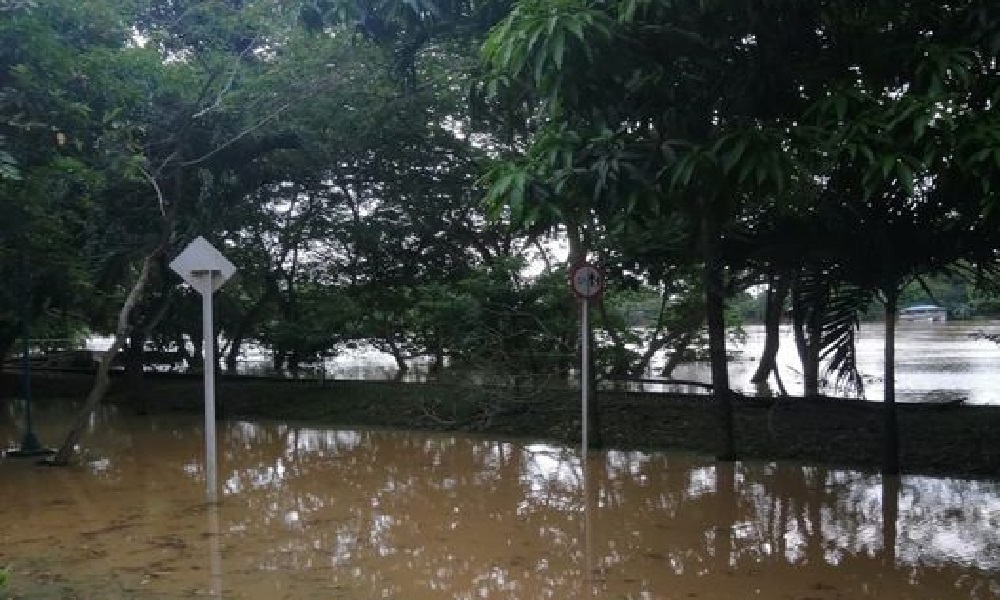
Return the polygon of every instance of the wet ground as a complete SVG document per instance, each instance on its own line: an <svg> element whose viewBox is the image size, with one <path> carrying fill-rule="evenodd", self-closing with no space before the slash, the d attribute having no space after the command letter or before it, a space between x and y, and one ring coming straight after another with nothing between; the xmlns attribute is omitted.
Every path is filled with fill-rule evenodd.
<svg viewBox="0 0 1000 600"><path fill-rule="evenodd" d="M208 596L254 599L434 599L497 598L730 599L995 598L1000 596L1000 482L918 477L886 480L873 473L760 462L720 463L696 454L607 450L589 454L585 479L576 449L556 445L456 435L309 427L270 421L232 421L219 424L221 503L215 508L204 503L203 433L198 416L158 415L139 418L111 406L95 417L82 464L69 468L40 467L26 459L0 459L0 564L8 564L12 575L5 595L17 598L192 598ZM68 414L57 405L37 407L40 437L47 441L60 437ZM15 446L20 435L11 414L0 415L0 442Z"/></svg>

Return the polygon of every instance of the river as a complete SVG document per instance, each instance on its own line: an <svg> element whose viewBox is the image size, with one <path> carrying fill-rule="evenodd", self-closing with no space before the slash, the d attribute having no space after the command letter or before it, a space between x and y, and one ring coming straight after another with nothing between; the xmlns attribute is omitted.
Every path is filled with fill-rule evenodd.
<svg viewBox="0 0 1000 600"><path fill-rule="evenodd" d="M992 322L902 322L897 325L896 350L896 395L899 402L947 401L960 399L969 404L1000 404L1000 346L992 342L972 337L977 332L1000 332L1000 324ZM859 369L865 381L864 392L866 400L881 401L884 391L884 326L865 322L857 333L857 352ZM746 326L747 339L744 347L736 346L738 358L730 363L730 377L733 387L749 395L761 394L761 390L750 382L763 348L764 334L762 325ZM790 328L783 327L778 362L782 380L790 394L802 394L801 370ZM702 362L680 365L673 377L708 382L710 378L708 366ZM832 395L844 395L843 391L827 388L823 392ZM772 375L768 392L775 393L777 386Z"/></svg>
<svg viewBox="0 0 1000 600"><path fill-rule="evenodd" d="M195 598L208 596L249 599L568 599L572 598L657 599L984 599L1000 597L1000 482L924 477L882 478L879 474L778 463L720 463L692 453L591 452L582 470L577 450L544 443L422 433L321 428L287 423L238 421L219 423L221 504L205 504L201 419L181 416L132 416L107 406L92 420L82 465L69 468L43 468L26 459L0 459L0 562L11 570L5 597L41 599ZM36 405L42 440L58 439L71 415L61 404L40 402ZM0 442L9 447L18 443L17 413L11 403L0 415Z"/></svg>
<svg viewBox="0 0 1000 600"><path fill-rule="evenodd" d="M1000 333L1000 322L900 322L897 327L896 352L896 394L899 402L915 402L960 400L970 404L1000 404L1000 345L973 337L976 332ZM391 357L366 344L352 344L339 349L339 354L324 362L325 376L331 378L384 380L396 377L397 370ZM857 335L858 364L865 381L864 398L878 402L884 395L884 328L881 324L863 323ZM744 344L730 345L729 351L736 356L730 363L730 378L732 387L748 395L775 394L778 388L773 377L765 390L749 382L763 349L764 331L761 325L745 326L746 338ZM787 325L782 330L782 339L778 359L782 381L790 394L802 394L800 367L790 329ZM679 365L673 374L674 378L709 383L711 379L708 363L698 362ZM270 374L270 363L265 351L257 349L248 353L241 364L241 372ZM643 389L705 392L701 387L646 384ZM426 380L426 362L417 361L406 379ZM93 348L104 348L111 342L105 338L93 338L88 345ZM654 377L656 365L663 365L665 356L659 354L647 376ZM823 393L845 396L845 392L828 387ZM306 369L304 376L315 376L315 370Z"/></svg>

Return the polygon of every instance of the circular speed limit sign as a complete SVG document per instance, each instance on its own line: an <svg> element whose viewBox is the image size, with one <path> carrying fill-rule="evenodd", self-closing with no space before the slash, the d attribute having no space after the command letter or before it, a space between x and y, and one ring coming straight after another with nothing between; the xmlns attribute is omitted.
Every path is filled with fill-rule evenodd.
<svg viewBox="0 0 1000 600"><path fill-rule="evenodd" d="M604 277L600 270L588 263L584 263L575 266L571 271L570 277L570 281L573 292L578 296L582 298L594 298L602 293L605 285Z"/></svg>

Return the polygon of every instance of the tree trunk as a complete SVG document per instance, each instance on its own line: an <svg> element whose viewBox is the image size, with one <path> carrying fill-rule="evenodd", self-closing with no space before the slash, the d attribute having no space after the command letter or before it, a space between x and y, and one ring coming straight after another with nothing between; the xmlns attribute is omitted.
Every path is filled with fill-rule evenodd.
<svg viewBox="0 0 1000 600"><path fill-rule="evenodd" d="M238 332L230 341L230 345L225 360L225 369L227 373L235 374L237 371L238 362L240 350L243 343L242 332Z"/></svg>
<svg viewBox="0 0 1000 600"><path fill-rule="evenodd" d="M803 375L803 396L817 396L819 392L819 379L820 361L819 356L821 341L821 323L819 317L822 311L819 305L805 301L798 292L793 292L793 331Z"/></svg>
<svg viewBox="0 0 1000 600"><path fill-rule="evenodd" d="M899 454L897 413L895 399L895 331L898 308L898 290L894 285L883 290L885 297L884 384L883 419L883 465L882 469L883 477L898 475L900 471Z"/></svg>
<svg viewBox="0 0 1000 600"><path fill-rule="evenodd" d="M726 351L725 328L724 268L715 256L715 247L718 237L718 231L708 203L704 202L702 208L701 220L702 248L704 260L704 274L706 301L706 311L709 339L709 355L711 367L713 394L717 408L720 437L717 458L724 461L735 460L735 447L732 398L728 374L728 359Z"/></svg>
<svg viewBox="0 0 1000 600"><path fill-rule="evenodd" d="M187 347L187 341L183 334L179 334L174 341L178 350L178 357L187 367L189 371L193 369L193 358Z"/></svg>
<svg viewBox="0 0 1000 600"><path fill-rule="evenodd" d="M804 317L800 312L793 316L793 326L797 349L803 376L803 396L815 396L819 394L819 366L815 351L815 345L811 337L808 316Z"/></svg>
<svg viewBox="0 0 1000 600"><path fill-rule="evenodd" d="M5 363L18 337L12 333L12 329L5 326L0 326L0 373L3 373ZM0 397L2 397L2 393L0 393Z"/></svg>
<svg viewBox="0 0 1000 600"><path fill-rule="evenodd" d="M112 361L122 347L128 334L130 318L132 311L139 301L149 280L151 271L155 262L166 249L165 243L158 247L144 259L140 274L129 293L118 315L114 340L110 347L100 360L94 383L83 406L77 415L61 447L50 461L52 465L64 466L68 464L73 455L91 416L104 398L110 383L109 373Z"/></svg>
<svg viewBox="0 0 1000 600"><path fill-rule="evenodd" d="M406 362L401 349L395 341L394 334L390 334L386 339L391 354L397 366L397 375L401 376L409 370L409 366Z"/></svg>
<svg viewBox="0 0 1000 600"><path fill-rule="evenodd" d="M146 407L142 391L144 375L145 347L146 337L140 332L134 331L128 339L127 346L124 353L125 373L124 377L129 400L140 414L146 414Z"/></svg>
<svg viewBox="0 0 1000 600"><path fill-rule="evenodd" d="M882 475L882 500L881 504L882 516L883 570L894 570L896 561L896 546L900 477L893 475Z"/></svg>
<svg viewBox="0 0 1000 600"><path fill-rule="evenodd" d="M294 347L287 357L286 366L290 374L292 379L298 379L299 377L301 362L301 357L298 349Z"/></svg>
<svg viewBox="0 0 1000 600"><path fill-rule="evenodd" d="M444 349L438 342L433 350L433 361L429 369L431 373L439 374L443 371L445 364L445 356L446 354Z"/></svg>
<svg viewBox="0 0 1000 600"><path fill-rule="evenodd" d="M777 365L776 358L780 345L780 330L781 318L785 302L790 288L788 278L774 273L770 278L766 295L765 322L765 341L763 351L756 371L750 381L754 383L763 383L767 382L772 372L777 373Z"/></svg>
<svg viewBox="0 0 1000 600"><path fill-rule="evenodd" d="M674 371L679 364L683 362L691 342L695 335L691 333L685 333L680 336L673 346L671 353L661 370L660 376L664 378L671 378Z"/></svg>
<svg viewBox="0 0 1000 600"><path fill-rule="evenodd" d="M12 389L8 390L4 389L4 381L13 381L13 379L8 379L3 377L5 363L16 341L16 335L12 334L13 329L0 325L0 399L17 396Z"/></svg>

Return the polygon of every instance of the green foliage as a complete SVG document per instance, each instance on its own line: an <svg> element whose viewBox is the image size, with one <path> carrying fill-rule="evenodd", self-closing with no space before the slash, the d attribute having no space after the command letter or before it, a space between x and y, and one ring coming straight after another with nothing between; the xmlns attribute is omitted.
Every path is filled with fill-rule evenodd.
<svg viewBox="0 0 1000 600"><path fill-rule="evenodd" d="M976 286L976 281L958 274L944 275L923 277L905 287L901 293L899 301L900 309L909 305L928 304L939 305L947 309L950 318L957 319L982 318L993 318L1000 314L1000 306L994 286Z"/></svg>
<svg viewBox="0 0 1000 600"><path fill-rule="evenodd" d="M550 230L568 236L573 260L599 259L612 283L602 324L610 338L607 364L634 365L643 358L625 351L635 342L670 345L699 337L704 317L699 269L717 260L727 267L726 292L735 295L761 281L761 272L799 279L808 272L818 288L888 292L922 277L951 302L982 308L989 298L927 276L965 272L986 280L995 270L1000 132L995 12L975 2L956 5L830 2L797 5L764 0L740 3L649 0L594 2L588 0L311 2L193 2L84 0L68 8L55 0L0 3L0 212L0 277L19 282L22 254L30 260L31 312L38 330L110 329L114 312L136 274L138 258L172 237L169 253L198 233L214 238L241 267L220 302L219 324L228 339L261 341L292 360L312 360L346 337L365 337L402 356L432 355L461 363L504 362L513 371L562 368L575 347L576 308L566 290L562 264L527 279L523 257ZM132 326L142 329L164 304L168 322L150 335L166 344L198 335L192 305L161 266ZM0 289L0 339L19 328L16 287ZM843 344L846 304L815 305L831 321L822 343ZM736 295L729 323L751 313L750 301ZM656 337L639 340L629 326L640 322L658 329ZM478 54L475 43L493 26Z"/></svg>
<svg viewBox="0 0 1000 600"><path fill-rule="evenodd" d="M502 261L478 270L458 287L464 292L466 311L457 314L465 317L464 321L452 324L453 341L444 347L455 349L452 354L456 364L497 369L511 376L519 374L552 374L562 372L573 355L573 349L567 342L573 338L576 322L572 300L566 292L565 273L548 274L531 281L519 281L518 273L522 267L516 260Z"/></svg>
<svg viewBox="0 0 1000 600"><path fill-rule="evenodd" d="M709 267L718 254L730 269L730 291L758 280L753 273L774 273L799 282L800 323L809 329L813 355L828 357L849 382L856 382L850 326L875 292L890 300L911 281L934 274L972 273L983 279L996 274L997 122L997 14L976 2L959 5L919 4L900 10L898 4L834 2L792 6L775 2L724 3L648 1L603 3L524 1L495 29L485 45L486 87L496 103L529 104L520 148L491 172L489 200L515 218L546 224L597 221L610 236L626 231L647 248L621 241L632 267L653 276L697 255L657 251L654 230L670 214L689 240L701 239L701 257Z"/></svg>
<svg viewBox="0 0 1000 600"><path fill-rule="evenodd" d="M754 293L745 291L734 295L726 306L732 316L726 321L730 323L761 323L764 319L764 295L760 293Z"/></svg>

